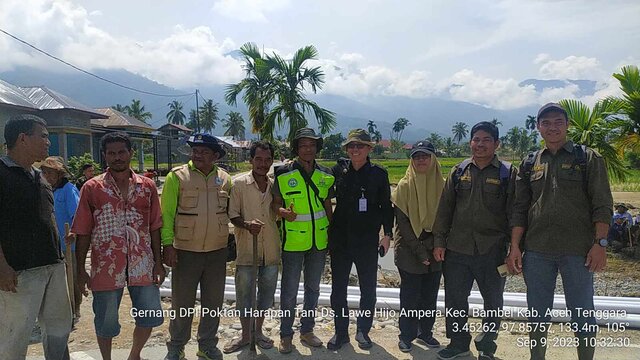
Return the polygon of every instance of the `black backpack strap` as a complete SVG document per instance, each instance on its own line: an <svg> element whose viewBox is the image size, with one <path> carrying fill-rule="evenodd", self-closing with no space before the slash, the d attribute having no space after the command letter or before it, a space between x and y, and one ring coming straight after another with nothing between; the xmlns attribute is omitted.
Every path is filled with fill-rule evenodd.
<svg viewBox="0 0 640 360"><path fill-rule="evenodd" d="M459 164L456 170L453 175L453 181L454 187L457 191L458 185L462 176L468 167L472 162L472 158L468 158Z"/></svg>
<svg viewBox="0 0 640 360"><path fill-rule="evenodd" d="M511 170L512 164L509 162L504 161L500 161L500 182L504 192L508 188L508 184L510 180L511 174Z"/></svg>
<svg viewBox="0 0 640 360"><path fill-rule="evenodd" d="M312 190L319 201L320 205L324 204L325 199L321 198L320 196L320 192L318 188L309 175L301 166L297 165L297 163L294 163L296 168L298 169L305 182Z"/></svg>
<svg viewBox="0 0 640 360"><path fill-rule="evenodd" d="M581 173L582 179L583 188L586 194L588 193L588 187L587 166L587 162L586 145L574 144L574 151L575 157L573 167L578 167Z"/></svg>
<svg viewBox="0 0 640 360"><path fill-rule="evenodd" d="M529 181L530 181L531 177L531 173L536 160L538 156L539 150L529 153L522 166L522 174L521 176Z"/></svg>

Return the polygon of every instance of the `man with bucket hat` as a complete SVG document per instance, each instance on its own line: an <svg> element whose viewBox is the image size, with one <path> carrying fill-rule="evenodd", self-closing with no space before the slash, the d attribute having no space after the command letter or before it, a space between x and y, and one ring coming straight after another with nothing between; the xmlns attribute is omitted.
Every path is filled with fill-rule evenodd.
<svg viewBox="0 0 640 360"><path fill-rule="evenodd" d="M228 173L216 166L215 162L223 157L226 152L214 136L207 134L195 134L188 138L187 143L191 149L191 159L187 164L176 167L167 176L161 197L163 226L161 231L164 263L172 268L172 307L179 315L170 321L169 329L171 338L167 343L168 351L165 360L178 360L184 358L184 347L191 337L191 328L193 315L186 315L188 309L194 308L197 288L200 284L202 312L198 332L199 349L197 353L198 359L222 359L222 353L217 347L218 340L217 333L220 318L211 314L222 308L225 284L229 218L227 212L231 179Z"/></svg>
<svg viewBox="0 0 640 360"><path fill-rule="evenodd" d="M346 149L349 159L340 159L332 169L335 177L336 205L333 222L331 227L329 244L331 260L332 280L331 305L334 313L335 334L326 346L331 350L337 350L350 341L348 333L349 320L347 298L347 290L352 264L356 266L361 295L360 302L361 315L357 320L357 331L355 339L362 350L372 348L372 342L368 335L372 323L376 300L378 254L384 256L389 248L393 227L394 216L390 196L390 186L387 172L382 166L370 163L369 154L374 144L369 134L364 129L355 129L349 132L347 140L341 145ZM380 228L384 227L384 237L380 239Z"/></svg>
<svg viewBox="0 0 640 360"><path fill-rule="evenodd" d="M323 343L313 333L315 315L319 294L319 286L324 267L328 241L328 229L332 214L331 199L333 195L334 178L329 169L318 164L315 159L322 146L322 137L317 135L313 129L303 128L296 131L292 144L292 152L297 156L295 161L276 169L273 190L273 208L281 219L282 253L281 308L283 314L281 320L280 334L281 340L279 348L280 353L290 353L292 349L293 326L300 274L304 268L304 304L301 316L301 342L313 347L320 347Z"/></svg>

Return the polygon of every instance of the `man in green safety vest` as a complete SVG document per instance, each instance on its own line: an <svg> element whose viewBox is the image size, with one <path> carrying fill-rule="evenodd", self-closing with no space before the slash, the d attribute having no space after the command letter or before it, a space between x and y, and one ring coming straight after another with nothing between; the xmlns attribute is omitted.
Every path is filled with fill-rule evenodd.
<svg viewBox="0 0 640 360"><path fill-rule="evenodd" d="M276 169L273 190L273 207L281 220L282 256L281 300L282 314L280 332L281 341L279 347L280 353L288 353L292 352L293 323L296 315L295 310L301 271L304 269L304 303L301 318L300 338L303 343L313 347L322 347L322 341L312 333L315 321L320 281L324 270L328 239L328 230L332 212L331 199L333 195L334 177L329 169L320 165L315 161L316 155L322 147L322 138L309 128L303 128L296 131L292 144L292 151L297 157L294 162Z"/></svg>

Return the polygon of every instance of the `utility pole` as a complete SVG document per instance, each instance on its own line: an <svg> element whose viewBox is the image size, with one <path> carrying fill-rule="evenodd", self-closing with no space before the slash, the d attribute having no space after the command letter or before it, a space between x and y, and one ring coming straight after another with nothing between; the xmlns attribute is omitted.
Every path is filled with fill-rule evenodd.
<svg viewBox="0 0 640 360"><path fill-rule="evenodd" d="M197 88L195 93L196 99L196 133L200 133L200 128L199 113L199 109L198 94L198 90Z"/></svg>

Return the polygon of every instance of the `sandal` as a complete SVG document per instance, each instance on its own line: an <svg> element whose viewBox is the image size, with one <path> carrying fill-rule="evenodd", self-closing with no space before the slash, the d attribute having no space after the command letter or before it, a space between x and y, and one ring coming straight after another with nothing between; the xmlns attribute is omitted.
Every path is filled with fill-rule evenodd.
<svg viewBox="0 0 640 360"><path fill-rule="evenodd" d="M240 337L235 337L224 346L223 351L225 354L229 354L238 351L244 347L250 344L250 342L249 341L245 342L242 341L244 340Z"/></svg>
<svg viewBox="0 0 640 360"><path fill-rule="evenodd" d="M256 338L256 345L262 349L269 349L273 348L274 344L274 341L268 337L263 334L259 334Z"/></svg>

